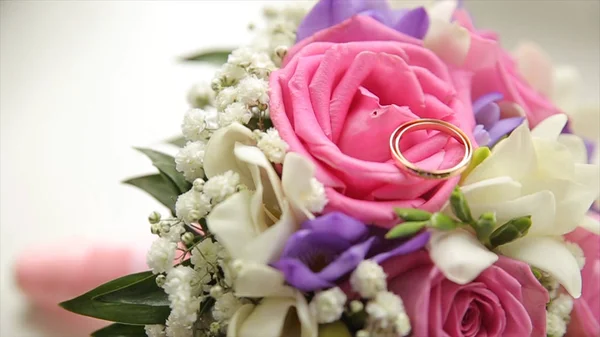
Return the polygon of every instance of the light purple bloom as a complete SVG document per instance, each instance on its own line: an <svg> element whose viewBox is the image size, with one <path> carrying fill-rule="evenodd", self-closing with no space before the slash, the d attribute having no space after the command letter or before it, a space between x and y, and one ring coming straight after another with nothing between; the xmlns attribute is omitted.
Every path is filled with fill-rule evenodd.
<svg viewBox="0 0 600 337"><path fill-rule="evenodd" d="M477 124L473 131L475 139L478 145L491 147L497 143L503 137L511 132L525 120L525 117L514 117L501 119L501 112L497 102L503 99L502 93L490 93L481 97L474 102L472 107L475 118Z"/></svg>
<svg viewBox="0 0 600 337"><path fill-rule="evenodd" d="M388 240L384 238L385 231L381 229L367 226L358 220L339 212L333 212L303 223L301 229L292 235L288 240L282 253L282 257L276 262L272 266L280 270L289 284L302 291L312 291L332 287L340 279L353 270L363 260L370 259L380 263L391 257L411 253L423 247L429 241L430 233L424 232L408 240Z"/></svg>
<svg viewBox="0 0 600 337"><path fill-rule="evenodd" d="M386 0L320 0L304 19L298 28L297 33L297 42L308 37L321 30L334 26L355 15L367 15L396 30L407 35L420 39L424 38L429 26L429 19L427 13L423 7L419 7L411 10L405 9L392 10Z"/></svg>

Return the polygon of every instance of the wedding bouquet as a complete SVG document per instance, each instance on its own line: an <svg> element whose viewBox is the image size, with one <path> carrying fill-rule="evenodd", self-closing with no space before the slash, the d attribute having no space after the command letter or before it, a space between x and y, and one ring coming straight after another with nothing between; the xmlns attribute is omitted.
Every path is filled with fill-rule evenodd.
<svg viewBox="0 0 600 337"><path fill-rule="evenodd" d="M159 173L125 181L151 194L172 212L169 216L153 212L149 217L150 229L157 237L146 257L150 271L118 278L61 305L72 312L114 322L92 336L245 337L553 336L598 336L600 329L598 285L600 278L599 224L596 211L599 188L597 109L580 105L573 86L576 74L569 68L553 68L549 58L533 44L523 44L512 55L502 48L496 33L475 28L467 11L456 1L437 1L423 7L397 8L383 1L355 0L321 0L313 6L303 1L278 9L265 9L265 26L253 26L257 39L237 50L201 52L188 60L224 63L208 86L195 86L189 94L191 109L183 116L181 148L175 158L149 149L138 149L152 160Z"/></svg>

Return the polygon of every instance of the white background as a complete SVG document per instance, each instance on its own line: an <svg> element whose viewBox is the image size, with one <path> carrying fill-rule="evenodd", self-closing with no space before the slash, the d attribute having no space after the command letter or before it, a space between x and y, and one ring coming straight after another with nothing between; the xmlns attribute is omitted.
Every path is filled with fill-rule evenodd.
<svg viewBox="0 0 600 337"><path fill-rule="evenodd" d="M176 57L206 46L235 46L247 40L246 24L257 18L262 4L275 1L0 1L0 61L1 163L0 258L1 262L0 337L50 336L50 332L43 333L25 313L28 308L12 281L12 264L19 254L38 254L37 250L50 244L88 239L99 241L146 244L150 236L145 218L150 211L161 208L151 198L118 182L130 176L151 172L150 162L132 150L130 146L155 146L161 140L177 134L181 116L186 109L185 94L193 83L211 77L212 69L201 66L180 64ZM505 46L512 48L521 39L533 39L543 46L557 63L571 63L583 70L586 100L598 100L600 76L600 4L596 0L580 1L480 1L467 1L479 28L491 28L501 32Z"/></svg>

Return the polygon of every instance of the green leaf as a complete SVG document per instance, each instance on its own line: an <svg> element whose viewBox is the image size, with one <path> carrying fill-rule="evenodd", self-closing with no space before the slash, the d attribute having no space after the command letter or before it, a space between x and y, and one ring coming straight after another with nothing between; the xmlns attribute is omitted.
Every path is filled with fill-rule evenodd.
<svg viewBox="0 0 600 337"><path fill-rule="evenodd" d="M173 157L163 153L149 149L141 148L135 148L144 154L151 159L152 163L159 171L167 176L175 185L179 190L180 194L187 192L191 188L191 184L187 182L182 174L176 170L175 165L176 167L175 161Z"/></svg>
<svg viewBox="0 0 600 337"><path fill-rule="evenodd" d="M493 232L490 236L490 241L492 249L493 248L506 244L513 241L526 235L532 224L531 220L531 216L526 216L513 219L504 224Z"/></svg>
<svg viewBox="0 0 600 337"><path fill-rule="evenodd" d="M92 333L91 337L147 337L144 326L140 325L129 325L115 323Z"/></svg>
<svg viewBox="0 0 600 337"><path fill-rule="evenodd" d="M318 328L318 337L353 337L349 330L347 326L341 321L336 321L336 322L325 324L320 324Z"/></svg>
<svg viewBox="0 0 600 337"><path fill-rule="evenodd" d="M123 183L134 186L148 193L158 201L169 209L174 216L175 212L175 205L177 198L180 193L179 190L170 179L163 174L155 174L153 175L143 176L129 179L122 182Z"/></svg>
<svg viewBox="0 0 600 337"><path fill-rule="evenodd" d="M78 297L60 304L64 309L78 314L119 323L135 325L164 324L170 312L166 295L156 284L155 276L149 271L122 277L104 284Z"/></svg>
<svg viewBox="0 0 600 337"><path fill-rule="evenodd" d="M430 221L415 221L413 222L405 222L396 226L386 233L385 238L388 239L393 239L407 237L411 236L415 234L425 227Z"/></svg>
<svg viewBox="0 0 600 337"><path fill-rule="evenodd" d="M219 66L227 62L228 56L234 50L230 49L225 49L221 50L206 50L197 52L189 55L182 58L182 61L189 62L200 62L207 63Z"/></svg>
<svg viewBox="0 0 600 337"><path fill-rule="evenodd" d="M457 224L455 220L448 216L442 213L438 212L437 212L432 215L430 220L431 226L432 227L441 230L451 230L456 228L458 224Z"/></svg>
<svg viewBox="0 0 600 337"><path fill-rule="evenodd" d="M167 140L166 142L173 145L181 148L185 146L187 142L188 141L184 138L186 137L178 136L180 137L175 137Z"/></svg>
<svg viewBox="0 0 600 337"><path fill-rule="evenodd" d="M395 208L394 210L397 215L402 219L406 221L424 221L429 220L432 214L429 212L423 210L410 208Z"/></svg>
<svg viewBox="0 0 600 337"><path fill-rule="evenodd" d="M450 204L452 211L456 216L460 220L468 224L473 224L474 220L471 214L471 212L467 202L462 192L459 187L456 187L452 193L450 197Z"/></svg>

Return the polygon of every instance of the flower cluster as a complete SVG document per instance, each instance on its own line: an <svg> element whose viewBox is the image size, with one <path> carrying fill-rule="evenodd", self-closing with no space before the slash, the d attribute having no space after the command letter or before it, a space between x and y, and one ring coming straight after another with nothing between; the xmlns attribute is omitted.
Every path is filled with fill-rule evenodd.
<svg viewBox="0 0 600 337"><path fill-rule="evenodd" d="M564 79L540 50L528 44L512 54L503 49L495 33L478 30L459 1L447 0L411 8L395 8L383 1L354 1L320 0L308 12L305 5L265 10L266 26L259 29L256 41L231 53L209 86L195 86L187 97L192 108L184 116L181 130L186 142L168 168L154 163L177 191L172 208L175 218L163 218L156 212L149 217L152 232L158 236L146 259L170 306L163 325L149 319L143 331L149 336L184 337L284 337L295 335L306 337L501 336L591 336L600 333L598 301L600 225L592 207L600 194L600 169L597 162L598 130L591 130L589 109L578 109L562 93ZM460 130L460 142L443 132L422 130L404 134L396 146L404 160L416 165L429 179L402 168L406 164L390 151L390 139L399 126L425 119ZM449 169L451 176L438 176Z"/></svg>

